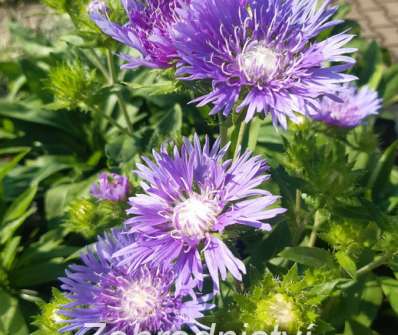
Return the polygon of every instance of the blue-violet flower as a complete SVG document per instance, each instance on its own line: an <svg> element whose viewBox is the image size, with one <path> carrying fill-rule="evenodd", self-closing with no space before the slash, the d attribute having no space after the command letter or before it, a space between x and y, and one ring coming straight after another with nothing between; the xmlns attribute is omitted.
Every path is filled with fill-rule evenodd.
<svg viewBox="0 0 398 335"><path fill-rule="evenodd" d="M320 109L318 97L332 94L340 83L352 81L355 77L341 72L353 66L354 60L344 54L353 53L355 49L343 46L354 37L343 32L319 42L315 40L321 32L336 25L342 21L331 19L337 8L329 6L332 1L327 0L320 6L318 0L192 0L191 3L178 11L180 19L173 25L173 38L178 53L177 74L183 80L204 80L212 83L211 92L194 100L200 107L212 103L214 107L210 114L221 113L227 117L236 105L237 113L247 108L245 120L249 121L257 113L270 114L275 125L287 126L287 118L297 123L299 119L296 113L306 115Z"/></svg>
<svg viewBox="0 0 398 335"><path fill-rule="evenodd" d="M218 293L219 283L219 273L224 281L228 271L239 281L246 270L243 262L234 255L221 238L225 229L233 225L244 225L268 231L272 227L267 223L262 222L286 211L282 208L268 208L280 198L258 187L271 177L265 173L268 169L266 162L259 156L254 156L248 151L233 160L223 160L228 147L221 148L219 139L211 146L207 137L203 148L196 134L192 143L186 138L180 150L176 145L171 155L164 146L159 153L154 152L154 162L144 157L146 165L138 164L137 175L143 179L142 186L144 193L130 198L131 207L127 212L134 216L126 221L126 229L133 234L138 234L146 239L145 243L136 244L121 250L116 254L126 257L125 261L134 267L134 255L140 254L148 260L163 263L174 263L177 275L176 289L194 284L200 286L204 278L202 255L214 285L214 291Z"/></svg>

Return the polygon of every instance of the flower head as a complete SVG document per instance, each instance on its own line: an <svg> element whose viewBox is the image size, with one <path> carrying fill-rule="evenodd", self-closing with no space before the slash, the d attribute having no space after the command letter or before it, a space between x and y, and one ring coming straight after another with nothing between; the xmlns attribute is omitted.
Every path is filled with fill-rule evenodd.
<svg viewBox="0 0 398 335"><path fill-rule="evenodd" d="M184 324L196 330L197 325L201 326L196 319L203 316L202 311L213 307L206 303L207 297L197 298L188 288L175 295L174 290L175 274L170 267L165 264L161 265L147 264L138 267L133 271L129 271L128 266L119 264L121 259L111 257L115 252L135 241L131 238L117 231L113 231L113 233L99 239L94 249L82 256L83 265L72 265L66 273L66 277L60 279L63 283L62 288L72 302L64 306L62 312L68 319L63 322L68 324L61 331L73 331L78 330L78 334L84 334L89 330L87 323L106 323L105 334L111 334L117 331L121 331L128 335L132 335L142 331L150 332L179 330ZM189 292L192 299L186 299Z"/></svg>
<svg viewBox="0 0 398 335"><path fill-rule="evenodd" d="M154 68L167 68L175 57L176 53L174 46L171 40L169 31L170 27L177 19L176 9L181 7L190 1L188 0L148 0L144 1L136 0L123 0L122 2L128 17L128 22L123 25L116 24L110 20L108 7L101 1L94 0L89 7L89 12L92 19L104 33L127 46L138 51L143 57L139 59L126 55L121 56L128 62L123 67L130 68L135 68L140 66L144 66Z"/></svg>
<svg viewBox="0 0 398 335"><path fill-rule="evenodd" d="M337 9L329 6L331 0L318 7L318 0L192 0L190 5L179 11L180 18L173 27L173 36L179 57L177 74L184 80L209 80L213 83L211 92L195 100L201 106L211 103L215 105L210 114L222 113L229 116L234 105L238 103L237 112L241 111L247 107L246 121L250 120L256 113L271 114L274 123L286 127L288 118L297 122L296 112L306 114L319 109L318 97L330 94L340 83L353 80L355 77L341 72L353 64L355 60L343 54L352 53L355 49L343 47L353 36L343 33L333 36L321 42L313 41L321 32L341 22L330 19ZM326 66L331 62L342 62L340 65Z"/></svg>
<svg viewBox="0 0 398 335"><path fill-rule="evenodd" d="M93 184L90 191L92 196L99 199L103 200L116 201L120 201L124 200L128 196L129 188L129 182L127 177L123 176L113 173L101 173L97 182Z"/></svg>
<svg viewBox="0 0 398 335"><path fill-rule="evenodd" d="M128 212L135 216L125 221L130 233L136 233L147 239L146 243L122 249L118 254L126 256L126 262L134 262L134 258L127 255L131 252L140 254L148 260L170 263L175 263L175 270L178 274L176 285L177 289L193 283L200 284L203 280L203 266L201 257L203 253L207 269L214 282L216 292L219 284L219 273L224 281L228 271L237 279L241 280L245 270L243 262L236 258L220 238L224 230L232 225L238 224L270 231L270 225L262 222L284 212L282 208L268 209L279 198L258 187L270 177L265 173L268 167L265 161L258 156L253 157L248 151L234 161L224 159L227 148L220 148L219 140L211 147L207 137L204 147L200 143L199 138L195 135L194 144L185 139L181 149L175 147L171 155L164 146L160 153L154 152L155 163L144 157L147 166L139 164L137 174L143 179L142 186L145 192L129 199L131 207Z"/></svg>
<svg viewBox="0 0 398 335"><path fill-rule="evenodd" d="M247 323L247 332L254 332L259 329L269 332L278 327L282 333L295 334L305 333L304 329L310 330L319 319L319 307L325 297L310 290L311 287L306 280L307 272L305 273L304 277L300 276L295 265L288 273L281 278L277 279L268 274L254 285L249 292L243 295L237 294L232 297L235 303L231 310L236 319L240 320L241 325ZM324 283L318 278L317 284ZM318 270L327 271L325 269L319 268Z"/></svg>
<svg viewBox="0 0 398 335"><path fill-rule="evenodd" d="M325 122L330 125L341 127L350 128L360 125L365 118L371 115L376 115L381 107L381 99L379 99L377 93L365 86L359 89L352 85L343 85L336 93L340 101L336 101L326 97L322 98L320 110L312 116L316 120Z"/></svg>
<svg viewBox="0 0 398 335"><path fill-rule="evenodd" d="M59 312L61 307L66 304L70 302L58 289L52 288L52 300L48 303L44 303L40 304L41 312L35 319L33 323L39 329L32 335L46 334L50 335L54 335L59 334L59 329L62 327L60 323L66 320Z"/></svg>

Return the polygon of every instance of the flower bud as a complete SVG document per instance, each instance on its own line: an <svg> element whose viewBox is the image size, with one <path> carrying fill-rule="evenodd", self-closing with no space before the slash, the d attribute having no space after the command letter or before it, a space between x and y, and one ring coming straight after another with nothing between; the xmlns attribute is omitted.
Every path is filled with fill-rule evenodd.
<svg viewBox="0 0 398 335"><path fill-rule="evenodd" d="M94 203L87 199L79 199L72 202L69 207L68 212L68 217L64 224L65 227L68 232L78 233L82 235L88 239L94 237L96 233L94 226L95 222L95 213L96 207Z"/></svg>
<svg viewBox="0 0 398 335"><path fill-rule="evenodd" d="M123 176L113 173L101 173L98 180L91 188L91 195L98 199L104 200L115 201L115 202L124 200L127 198L129 191L129 182L127 177Z"/></svg>
<svg viewBox="0 0 398 335"><path fill-rule="evenodd" d="M36 316L35 321L32 323L39 328L32 334L35 335L43 334L50 335L55 335L59 334L59 330L63 325L62 321L66 320L66 317L59 313L60 308L70 302L70 300L64 296L61 292L54 288L52 291L53 296L50 302L46 304L44 302L41 306L41 311L40 315ZM70 332L64 334L68 335Z"/></svg>
<svg viewBox="0 0 398 335"><path fill-rule="evenodd" d="M293 332L298 329L301 322L302 316L299 309L295 304L293 299L285 294L277 293L268 299L264 299L259 301L255 313L256 313L256 317L263 320L264 327L267 329L274 329L275 326L278 326L282 330L289 332L287 333Z"/></svg>
<svg viewBox="0 0 398 335"><path fill-rule="evenodd" d="M298 275L296 267L293 267L285 277L281 280L274 278L270 275L266 275L247 295L234 296L235 304L235 312L239 317L241 324L247 324L247 331L252 333L260 330L269 333L276 329L289 334L295 334L296 332L303 331L310 325L315 323L319 317L318 312L318 307L324 298L317 295L310 290L306 279Z"/></svg>

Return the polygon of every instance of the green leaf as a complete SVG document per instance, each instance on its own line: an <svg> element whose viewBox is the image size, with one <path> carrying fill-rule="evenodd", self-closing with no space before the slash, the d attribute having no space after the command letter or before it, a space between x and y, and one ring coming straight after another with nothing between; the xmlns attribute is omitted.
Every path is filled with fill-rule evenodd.
<svg viewBox="0 0 398 335"><path fill-rule="evenodd" d="M375 318L381 304L383 300L383 294L380 285L376 279L371 279L366 281L363 287L360 291L360 298L357 306L358 310L353 319L362 324L366 326L370 326Z"/></svg>
<svg viewBox="0 0 398 335"><path fill-rule="evenodd" d="M1 259L3 267L7 270L10 270L13 264L17 254L17 250L20 244L21 239L22 238L18 236L8 240L4 248L1 253Z"/></svg>
<svg viewBox="0 0 398 335"><path fill-rule="evenodd" d="M17 299L16 299L0 288L0 302L1 300L0 309L0 335L29 335L28 330L25 321L21 312L19 308Z"/></svg>
<svg viewBox="0 0 398 335"><path fill-rule="evenodd" d="M32 207L26 212L21 216L15 220L9 222L0 228L0 244L4 244L7 240L11 238L16 230L23 224L26 219L36 212L36 208Z"/></svg>
<svg viewBox="0 0 398 335"><path fill-rule="evenodd" d="M348 320L350 321L346 321L343 335L377 335L377 333L369 328L359 323L354 320Z"/></svg>
<svg viewBox="0 0 398 335"><path fill-rule="evenodd" d="M309 266L318 267L329 264L330 265L334 264L333 256L327 251L323 249L318 248L304 247L287 247L278 255L288 260L292 261Z"/></svg>
<svg viewBox="0 0 398 335"><path fill-rule="evenodd" d="M356 275L357 267L355 263L350 256L343 251L338 251L335 256L339 264L352 278L356 278Z"/></svg>
<svg viewBox="0 0 398 335"><path fill-rule="evenodd" d="M364 54L364 64L367 64L363 68L362 72L359 77L360 79L360 85L369 84L367 85L376 90L378 86L382 77L384 67L383 62L383 56L381 48L377 42L372 41Z"/></svg>
<svg viewBox="0 0 398 335"><path fill-rule="evenodd" d="M269 235L264 237L258 241L248 241L247 249L250 256L250 263L253 264L256 269L263 268L270 259L274 257L286 247L292 243L292 237L290 231L289 226L287 221L283 221L275 226Z"/></svg>
<svg viewBox="0 0 398 335"><path fill-rule="evenodd" d="M345 279L341 278L339 279L338 279L322 283L322 284L315 285L311 287L310 291L315 295L328 297L333 291L338 289L339 285L341 285L349 283L350 281L349 279Z"/></svg>
<svg viewBox="0 0 398 335"><path fill-rule="evenodd" d="M10 273L9 277L11 282L13 283L13 287L20 288L25 288L40 285L54 281L56 281L58 277L62 276L64 274L66 265L63 257L57 257L37 264L27 265L23 267L16 269Z"/></svg>
<svg viewBox="0 0 398 335"><path fill-rule="evenodd" d="M25 157L28 152L29 154L30 149L23 149L22 152L9 161L3 165L0 165L0 183L6 175ZM0 108L1 110L1 105ZM1 195L1 191L0 193Z"/></svg>
<svg viewBox="0 0 398 335"><path fill-rule="evenodd" d="M9 102L4 100L0 100L0 115L6 117L42 125L50 126L58 129L77 137L81 135L76 129L76 124L74 124L70 117L70 113L62 111L58 111L56 112L48 110L43 109L41 105L33 104L25 104L21 103Z"/></svg>
<svg viewBox="0 0 398 335"><path fill-rule="evenodd" d="M15 220L20 217L27 211L31 204L36 194L38 189L38 185L33 185L24 192L17 198L15 200L9 207L7 210L3 219L3 223L7 223L7 222Z"/></svg>
<svg viewBox="0 0 398 335"><path fill-rule="evenodd" d="M398 280L391 278L387 278L387 277L381 279L381 284L383 291L385 295L389 301L392 308L398 316Z"/></svg>
<svg viewBox="0 0 398 335"><path fill-rule="evenodd" d="M385 106L389 106L393 104L397 101L398 101L398 73L390 79L387 83L384 92L383 98L384 104Z"/></svg>
<svg viewBox="0 0 398 335"><path fill-rule="evenodd" d="M377 279L374 275L367 275L369 276L362 277L355 281L351 279L351 285L341 285L342 293L334 297L332 304L329 305L328 309L324 311L324 319L331 323L337 328L343 327L346 321L354 322L360 324L364 327L368 327L372 324L378 313L380 307L383 301L383 293L380 285ZM359 335L361 333L354 333Z"/></svg>
<svg viewBox="0 0 398 335"><path fill-rule="evenodd" d="M123 134L115 138L110 142L106 145L105 150L106 155L108 159L114 162L118 163L127 162L133 159L135 155L139 152L139 148L137 147L135 139Z"/></svg>
<svg viewBox="0 0 398 335"><path fill-rule="evenodd" d="M162 82L155 83L148 85L144 85L136 83L131 83L129 86L133 91L135 95L144 96L142 97L154 96L165 95L174 93L178 91L179 90L178 83L175 81L160 81Z"/></svg>
<svg viewBox="0 0 398 335"><path fill-rule="evenodd" d="M54 229L49 231L42 236L39 241L33 243L27 248L26 248L18 258L15 267L16 269L21 268L36 263L42 263L47 260L60 257L69 257L74 254L78 250L82 248L63 245L63 233L62 229Z"/></svg>
<svg viewBox="0 0 398 335"><path fill-rule="evenodd" d="M374 200L380 197L388 184L390 180L390 176L393 168L394 167L394 163L398 153L398 139L387 148L378 162L369 180L368 185L372 190L372 196Z"/></svg>
<svg viewBox="0 0 398 335"><path fill-rule="evenodd" d="M175 104L173 108L166 113L161 119L159 123L157 124L156 129L159 135L162 137L168 136L168 137L172 138L181 132L183 114L181 106L179 104Z"/></svg>
<svg viewBox="0 0 398 335"><path fill-rule="evenodd" d="M77 197L81 197L89 195L89 189L98 176L95 175L81 182L71 184L59 185L48 190L45 195L45 209L47 221L62 216L65 212L66 208L70 201Z"/></svg>

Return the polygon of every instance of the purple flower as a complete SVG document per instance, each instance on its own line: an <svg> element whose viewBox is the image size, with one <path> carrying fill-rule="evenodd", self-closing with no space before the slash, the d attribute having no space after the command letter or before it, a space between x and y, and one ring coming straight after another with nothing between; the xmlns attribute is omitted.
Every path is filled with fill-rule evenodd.
<svg viewBox="0 0 398 335"><path fill-rule="evenodd" d="M143 193L130 198L131 207L127 212L135 216L125 221L130 233L139 235L146 239L145 243L129 246L116 254L126 257L125 261L134 267L134 255L139 254L148 261L154 261L167 264L174 263L178 277L176 283L177 291L187 285L201 285L204 278L202 254L208 271L214 283L214 291L217 292L219 287L219 273L224 281L228 271L239 281L246 270L243 262L234 256L221 238L224 230L233 225L243 225L270 231L270 225L262 222L284 212L282 208L267 208L280 198L258 187L270 177L265 172L269 169L266 163L260 156L252 156L248 151L233 161L223 160L228 147L220 148L220 140L210 147L208 137L203 148L196 134L193 143L185 139L181 149L175 148L170 155L164 146L159 153L154 152L154 162L144 157L146 165L138 164L138 176L142 178Z"/></svg>
<svg viewBox="0 0 398 335"><path fill-rule="evenodd" d="M140 66L144 66L154 68L168 68L177 55L169 33L170 27L177 19L177 14L176 10L190 1L188 0L148 0L144 1L136 0L122 0L123 5L128 17L128 22L123 25L119 25L111 21L109 17L109 10L103 1L94 0L89 7L89 13L92 19L104 33L127 46L138 51L143 57L138 59L127 55L122 55L122 58L127 61L124 68L135 68Z"/></svg>
<svg viewBox="0 0 398 335"><path fill-rule="evenodd" d="M179 11L180 18L173 28L173 36L179 57L177 74L184 80L209 80L212 84L211 92L194 100L200 107L212 102L214 106L210 114L221 113L226 116L230 114L236 103L238 113L247 107L246 121L251 120L256 113L271 114L274 123L287 128L287 118L297 123L298 119L295 112L306 114L319 109L318 97L329 94L337 88L337 84L355 79L352 75L340 73L352 66L355 60L343 54L352 53L355 49L342 47L352 39L352 35L342 33L320 42L313 40L321 32L342 22L331 18L337 9L329 6L331 0L318 7L318 0L192 0L190 5ZM329 66L330 62L339 62L342 64Z"/></svg>
<svg viewBox="0 0 398 335"><path fill-rule="evenodd" d="M364 119L370 115L376 115L381 107L382 101L378 98L378 94L367 87L366 86L359 89L352 85L343 85L336 93L340 100L341 101L335 101L327 97L324 97L321 102L321 107L319 111L312 116L315 120L322 121L330 125L341 127L350 128L360 125Z"/></svg>
<svg viewBox="0 0 398 335"><path fill-rule="evenodd" d="M99 239L94 249L82 256L83 265L72 265L66 272L66 277L60 279L63 283L62 288L73 302L64 306L60 313L68 318L63 322L69 324L61 329L62 332L75 331L79 335L86 334L90 328L86 324L95 323L106 323L104 334L111 334L117 331L130 335L143 331L155 332L180 330L183 325L189 326L194 330L198 330L197 326L203 327L196 319L203 317L202 311L214 307L207 303L209 296L198 298L191 292L191 299L186 294L190 293L188 289L175 296L173 288L175 280L175 275L171 268L165 264L161 265L147 264L137 267L134 271L130 271L127 265L119 265L121 259L111 256L117 251L124 247L135 243L133 239L117 231Z"/></svg>
<svg viewBox="0 0 398 335"><path fill-rule="evenodd" d="M98 199L104 200L115 201L121 201L126 199L128 195L129 189L129 182L127 177L112 173L101 173L97 182L93 184L90 191L91 195Z"/></svg>

